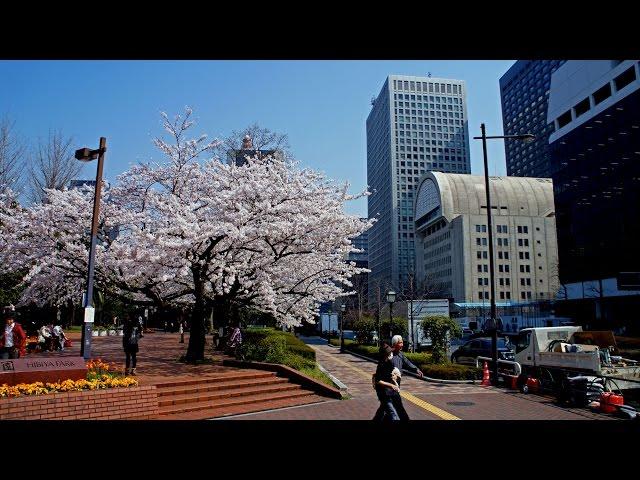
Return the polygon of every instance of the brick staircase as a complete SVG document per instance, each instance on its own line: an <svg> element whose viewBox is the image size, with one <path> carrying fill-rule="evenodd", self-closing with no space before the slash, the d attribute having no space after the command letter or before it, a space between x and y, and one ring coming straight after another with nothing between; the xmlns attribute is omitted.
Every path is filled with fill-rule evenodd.
<svg viewBox="0 0 640 480"><path fill-rule="evenodd" d="M325 401L328 399L289 381L289 379L277 376L275 372L259 370L243 370L236 372L206 376L190 379L184 379L156 384L159 407L158 419L177 420L190 420L214 418Z"/></svg>

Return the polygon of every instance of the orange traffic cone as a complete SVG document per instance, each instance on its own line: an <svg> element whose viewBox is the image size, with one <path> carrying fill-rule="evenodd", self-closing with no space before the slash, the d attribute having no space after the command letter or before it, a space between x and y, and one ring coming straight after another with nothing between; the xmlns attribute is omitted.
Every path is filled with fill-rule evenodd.
<svg viewBox="0 0 640 480"><path fill-rule="evenodd" d="M483 376L481 384L483 386L491 386L490 375L487 362L485 360L483 368Z"/></svg>

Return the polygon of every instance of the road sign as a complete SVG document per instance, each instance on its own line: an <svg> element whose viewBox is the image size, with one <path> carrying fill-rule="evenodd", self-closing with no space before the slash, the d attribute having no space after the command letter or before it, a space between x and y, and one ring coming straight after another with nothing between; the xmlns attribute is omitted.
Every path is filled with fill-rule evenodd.
<svg viewBox="0 0 640 480"><path fill-rule="evenodd" d="M92 323L94 322L94 318L95 310L93 307L85 307L84 323Z"/></svg>

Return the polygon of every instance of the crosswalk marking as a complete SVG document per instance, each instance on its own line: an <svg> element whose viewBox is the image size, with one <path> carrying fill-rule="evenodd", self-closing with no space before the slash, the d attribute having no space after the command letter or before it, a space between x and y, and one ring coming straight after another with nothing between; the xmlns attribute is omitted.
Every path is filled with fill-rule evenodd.
<svg viewBox="0 0 640 480"><path fill-rule="evenodd" d="M400 395L408 401L425 410L445 420L460 420L460 418L425 401L403 390ZM315 349L317 353L326 356L339 363L357 372L366 378L371 379L371 374L342 360L339 359L334 356L324 352L319 349Z"/></svg>

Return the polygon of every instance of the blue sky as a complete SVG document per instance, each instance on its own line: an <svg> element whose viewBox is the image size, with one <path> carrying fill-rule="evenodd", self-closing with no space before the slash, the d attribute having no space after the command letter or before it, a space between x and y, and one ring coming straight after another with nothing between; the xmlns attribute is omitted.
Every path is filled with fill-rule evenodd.
<svg viewBox="0 0 640 480"><path fill-rule="evenodd" d="M366 188L366 118L370 110L370 99L378 94L388 74L425 75L429 72L435 77L462 79L466 81L470 137L479 135L480 123L485 122L490 136L503 134L498 79L515 62L511 60L438 61L0 61L0 115L8 115L15 120L17 131L32 144L52 130L59 129L75 139L75 146L97 148L99 136L107 136L108 148L104 174L109 181L137 161L162 158L151 142L153 137L162 134L159 112L164 110L171 115L183 112L186 105L192 106L198 124L194 129L195 134L206 133L211 137L221 137L254 123L288 135L292 151L302 165L323 171L333 179L351 182L353 192ZM489 142L490 174L506 175L502 141ZM479 141L470 139L472 174L482 174L482 149ZM366 216L366 198L346 206L349 213ZM95 178L95 165L86 166L84 178Z"/></svg>

